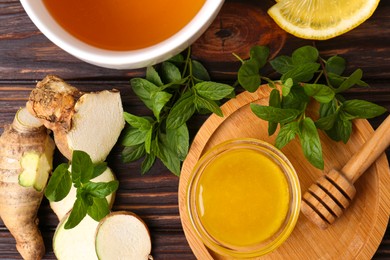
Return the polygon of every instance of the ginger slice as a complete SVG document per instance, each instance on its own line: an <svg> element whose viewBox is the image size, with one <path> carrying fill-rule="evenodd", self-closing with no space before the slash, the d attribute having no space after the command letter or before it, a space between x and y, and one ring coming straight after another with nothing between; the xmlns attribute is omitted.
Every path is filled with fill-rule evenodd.
<svg viewBox="0 0 390 260"><path fill-rule="evenodd" d="M111 213L101 220L97 228L95 241L96 251L99 259L140 259L138 260L147 259L153 259L151 255L151 240L149 231L146 225L141 218L131 212L121 211Z"/></svg>
<svg viewBox="0 0 390 260"><path fill-rule="evenodd" d="M78 101L75 106L75 113L72 119L72 127L66 135L66 141L70 150L81 150L89 154L93 162L104 161L111 150L117 141L120 134L124 126L123 110L119 92L115 91L102 91L100 92L84 94Z"/></svg>
<svg viewBox="0 0 390 260"><path fill-rule="evenodd" d="M53 250L58 260L59 259L63 259L82 260L86 259L91 260L97 260L98 258L95 251L95 246L94 242L96 229L100 222L94 220L87 214L80 223L75 227L71 229L64 229L65 224L69 216L68 212L63 218L58 225L56 229L55 233L53 237Z"/></svg>
<svg viewBox="0 0 390 260"><path fill-rule="evenodd" d="M89 154L93 162L104 161L117 141L125 123L123 116L123 109L119 91L115 90L106 90L98 92L84 93L75 88L56 76L49 75L39 82L36 87L32 92L27 103L28 110L43 122L45 126L53 131L55 141L58 149L67 159L71 160L73 150L80 150Z"/></svg>

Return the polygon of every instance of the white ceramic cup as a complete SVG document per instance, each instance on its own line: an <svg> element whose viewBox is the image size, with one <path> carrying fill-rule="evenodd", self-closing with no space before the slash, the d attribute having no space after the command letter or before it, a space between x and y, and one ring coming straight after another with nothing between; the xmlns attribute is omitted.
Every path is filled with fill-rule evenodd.
<svg viewBox="0 0 390 260"><path fill-rule="evenodd" d="M70 54L88 63L103 67L117 69L133 69L147 67L166 60L182 51L189 46L199 37L202 35L212 22L218 13L224 1L225 0L206 0L203 6L193 19L182 29L169 38L155 45L137 50L127 51L113 51L98 48L85 43L76 38L63 29L50 14L46 8L42 0L20 0L21 4L32 21L45 36L55 44Z"/></svg>

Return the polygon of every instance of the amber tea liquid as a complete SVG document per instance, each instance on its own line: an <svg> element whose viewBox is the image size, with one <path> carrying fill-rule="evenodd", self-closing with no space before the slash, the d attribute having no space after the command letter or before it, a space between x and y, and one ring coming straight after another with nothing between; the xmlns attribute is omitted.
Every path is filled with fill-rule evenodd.
<svg viewBox="0 0 390 260"><path fill-rule="evenodd" d="M180 30L191 21L204 4L205 0L108 0L42 0L51 14L64 29L77 38L86 43L101 48L111 50L133 50L148 47L158 43L170 37Z"/></svg>

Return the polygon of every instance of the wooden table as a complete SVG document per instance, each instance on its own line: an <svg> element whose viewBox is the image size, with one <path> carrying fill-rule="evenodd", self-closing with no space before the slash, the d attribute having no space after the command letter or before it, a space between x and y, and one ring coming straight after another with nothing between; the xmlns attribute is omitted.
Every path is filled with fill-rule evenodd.
<svg viewBox="0 0 390 260"><path fill-rule="evenodd" d="M323 57L338 54L347 59L349 72L361 67L364 72L364 80L370 84L371 88L354 88L344 95L348 98L361 98L385 106L390 112L390 1L382 0L374 15L366 22L354 30L334 39L315 42L296 38L280 30L266 15L265 11L273 4L271 0L255 1L227 1L213 25L193 46L193 56L205 64L210 71L213 80L221 80L234 83L239 62L230 53L234 52L245 58L251 46L255 44L268 44L273 54L291 54L292 50L302 45L315 44ZM16 110L25 103L27 97L36 82L48 74L56 74L82 90L98 90L116 88L122 92L124 110L139 115L150 113L132 92L129 83L130 78L144 75L144 69L134 70L113 70L96 67L85 63L71 56L50 42L32 23L17 0L0 0L0 133L2 133L4 124L10 123ZM116 173L120 183L114 210L127 210L135 212L143 218L151 230L153 247L152 253L156 259L195 259L182 230L179 214L177 192L179 179L168 171L159 161L148 174L140 176L140 162L123 164L120 159L121 146L117 145L108 158L108 163ZM45 199L39 212L40 224L47 248L45 259L55 259L51 244L53 233L58 222ZM14 240L0 220L0 259L16 259L21 258L15 248ZM373 259L390 259L390 229L389 227ZM193 138L207 116L195 115L188 124ZM375 129L381 123L386 115L369 121ZM55 163L62 162L63 158L57 151ZM390 158L390 151L387 149L387 157ZM277 76L270 73L270 77Z"/></svg>

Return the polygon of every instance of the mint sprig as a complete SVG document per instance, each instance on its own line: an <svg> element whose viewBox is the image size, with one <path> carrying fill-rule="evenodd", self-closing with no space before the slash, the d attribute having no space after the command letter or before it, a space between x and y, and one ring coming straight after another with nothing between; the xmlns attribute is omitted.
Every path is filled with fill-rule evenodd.
<svg viewBox="0 0 390 260"><path fill-rule="evenodd" d="M106 197L117 190L119 184L117 180L106 182L93 182L90 180L100 175L106 170L107 166L106 162L95 163L97 164L92 163L90 156L86 152L74 150L72 155L71 168L69 163L62 163L55 169L48 183L45 194L49 201L60 201L67 196L72 186L73 185L77 190L76 200L68 219L65 225L65 229L70 229L78 225L87 214L98 222L110 212L109 206Z"/></svg>
<svg viewBox="0 0 390 260"><path fill-rule="evenodd" d="M245 89L250 92L256 91L262 83L267 83L272 89L269 100L269 107L256 104L251 105L252 111L260 118L269 122L268 131L269 135L274 134L279 124L280 130L276 138L275 146L281 149L293 139L298 136L305 156L311 164L320 169L324 168L321 144L317 129L323 130L331 139L347 143L352 132L352 120L358 118L369 119L383 114L386 110L385 108L370 102L362 100L345 100L341 94L354 86L369 86L362 79L363 73L361 69L357 69L351 75L343 75L346 68L346 60L337 55L326 59L322 58L316 48L311 46L304 46L294 51L291 56L281 55L269 61L269 49L264 46L255 46L251 49L249 60L243 60L238 57L242 64L238 72L238 82ZM272 80L262 75L261 70L268 62L281 76L279 80ZM311 118L306 112L307 107L312 100L320 104L317 118ZM281 91L274 86L281 85Z"/></svg>
<svg viewBox="0 0 390 260"><path fill-rule="evenodd" d="M223 116L218 102L223 99L234 96L234 88L228 84L213 82L204 66L198 61L191 59L189 49L185 58L181 53L157 66L147 68L145 78L133 78L130 82L133 91L151 111L151 115L139 116L125 111L124 115L127 125L122 140L124 147L122 154L122 161L127 163L144 158L141 167L141 174L148 172L158 158L166 167L175 175L180 175L181 164L188 152L189 146L189 134L187 124L188 120L196 113L214 113L219 116Z"/></svg>

